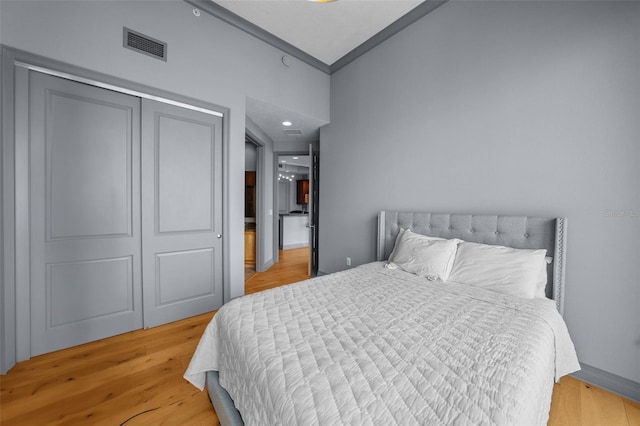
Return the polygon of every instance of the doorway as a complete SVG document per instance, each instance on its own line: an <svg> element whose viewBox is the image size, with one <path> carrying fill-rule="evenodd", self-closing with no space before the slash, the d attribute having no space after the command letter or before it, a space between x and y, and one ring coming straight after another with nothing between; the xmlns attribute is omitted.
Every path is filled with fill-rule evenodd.
<svg viewBox="0 0 640 426"><path fill-rule="evenodd" d="M258 152L260 148L251 138L245 137L245 192L244 225L244 256L245 282L253 276L257 271L257 251L256 240L258 221L258 175L257 171L258 167Z"/></svg>
<svg viewBox="0 0 640 426"><path fill-rule="evenodd" d="M317 202L314 205L314 197L317 201L317 169L313 166L314 156L309 152L300 151L278 153L275 157L275 166L274 205L277 209L278 215L274 222L274 234L278 237L274 239L274 252L278 253L278 257L289 250L305 251L305 256L298 258L303 261L310 276L316 276L317 270L316 263L312 261L317 254Z"/></svg>

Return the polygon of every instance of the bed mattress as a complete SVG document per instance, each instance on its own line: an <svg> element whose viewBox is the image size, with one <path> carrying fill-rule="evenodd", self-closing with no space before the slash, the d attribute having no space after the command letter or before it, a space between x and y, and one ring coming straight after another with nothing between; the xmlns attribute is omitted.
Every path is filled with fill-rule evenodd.
<svg viewBox="0 0 640 426"><path fill-rule="evenodd" d="M518 298L460 284L431 282L403 271L386 269L381 261L341 272L235 299L222 307L207 327L184 377L199 388L204 389L206 371L219 371L220 384L227 390L246 425L389 425L450 424L543 425L547 422L554 379L579 369L576 354L564 323L551 300Z"/></svg>

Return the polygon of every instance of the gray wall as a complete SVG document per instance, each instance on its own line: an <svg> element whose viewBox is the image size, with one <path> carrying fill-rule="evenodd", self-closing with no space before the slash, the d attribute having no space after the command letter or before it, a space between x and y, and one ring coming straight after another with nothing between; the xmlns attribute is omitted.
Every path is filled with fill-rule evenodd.
<svg viewBox="0 0 640 426"><path fill-rule="evenodd" d="M198 18L193 15L191 6L179 0L153 1L10 1L3 0L0 4L0 39L3 44L85 68L230 108L230 148L228 154L228 221L230 228L230 269L226 274L231 283L231 298L244 293L243 255L244 163L245 104L247 95L325 121L329 119L329 76L299 61L286 68L281 63L282 52L205 13ZM122 30L124 26L168 43L168 61L164 62L122 48ZM266 199L272 208L272 197Z"/></svg>
<svg viewBox="0 0 640 426"><path fill-rule="evenodd" d="M257 147L252 143L245 143L245 171L257 171Z"/></svg>
<svg viewBox="0 0 640 426"><path fill-rule="evenodd" d="M326 273L344 269L347 255L357 264L375 260L375 215L379 209L413 209L437 211L565 216L569 218L565 317L582 362L636 382L640 381L640 158L640 2L463 2L451 1L334 74L331 81L331 124L321 129L320 270Z"/></svg>

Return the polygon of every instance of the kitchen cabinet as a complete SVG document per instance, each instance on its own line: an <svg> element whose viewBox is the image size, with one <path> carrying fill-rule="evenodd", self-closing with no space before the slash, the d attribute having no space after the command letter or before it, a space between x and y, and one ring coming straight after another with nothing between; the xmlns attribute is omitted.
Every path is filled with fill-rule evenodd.
<svg viewBox="0 0 640 426"><path fill-rule="evenodd" d="M245 264L255 264L255 249L256 251L255 240L256 234L255 230L245 230L244 235L244 256Z"/></svg>
<svg viewBox="0 0 640 426"><path fill-rule="evenodd" d="M245 171L245 218L256 218L256 171Z"/></svg>
<svg viewBox="0 0 640 426"><path fill-rule="evenodd" d="M309 245L309 231L307 227L309 220L307 214L280 214L280 248L284 250L295 248L306 247Z"/></svg>
<svg viewBox="0 0 640 426"><path fill-rule="evenodd" d="M297 192L296 203L300 205L304 205L308 204L309 200L309 179L304 179L302 180L297 180Z"/></svg>

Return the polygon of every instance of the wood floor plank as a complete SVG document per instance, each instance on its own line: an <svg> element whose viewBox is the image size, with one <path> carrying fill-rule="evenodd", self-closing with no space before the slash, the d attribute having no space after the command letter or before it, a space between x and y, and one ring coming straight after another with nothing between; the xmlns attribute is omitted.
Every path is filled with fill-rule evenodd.
<svg viewBox="0 0 640 426"><path fill-rule="evenodd" d="M627 419L629 425L640 426L640 403L634 402L627 399L623 399L623 402Z"/></svg>
<svg viewBox="0 0 640 426"><path fill-rule="evenodd" d="M73 402L73 398L91 402L91 407L110 406L102 401L84 396L88 394L109 400L109 396L122 392L111 378L126 378L124 385L119 387L130 387L130 381L136 377L131 372L141 369L154 371L153 367L158 367L158 371L166 374L169 359L175 363L174 374L180 382L186 384L182 378L185 368L182 359L191 356L205 327L213 315L209 313L196 318L184 320L164 327L164 336L156 329L140 330L132 341L129 335L116 336L112 338L114 350L111 361L105 362L105 350L107 360L110 349L93 350L102 344L88 344L90 349L75 347L51 355L55 366L59 364L63 372L62 376L55 368L49 369L50 377L34 379L29 373L35 370L47 371L43 366L51 366L46 355L34 358L18 368L12 369L2 382L2 424L23 424L26 419L32 421L37 420L39 424L53 424L69 418L69 412L84 412L82 405ZM122 340L134 356L123 356L121 352ZM32 407L36 408L40 414L31 413ZM137 341L136 348L130 348L133 341ZM116 389L99 389L105 385ZM60 396L72 397L69 402ZM41 418L46 412L51 412L47 417ZM47 405L47 401L54 401L54 404ZM14 415L16 412L27 416ZM94 416L92 424L98 419ZM153 351L147 354L149 347Z"/></svg>
<svg viewBox="0 0 640 426"><path fill-rule="evenodd" d="M202 333L215 312L205 314L146 330L138 330L76 347L40 356L18 364L4 376L0 376L0 422L3 426L22 425L124 425L128 426L149 425L218 425L218 419L211 405L206 391L199 391L182 378ZM554 388L549 426L610 425L618 424L640 426L640 405L569 377L564 377ZM307 279L308 248L280 251L280 262L266 272L254 274L244 285L247 294Z"/></svg>
<svg viewBox="0 0 640 426"><path fill-rule="evenodd" d="M23 400L28 394L34 402L42 395L46 399L46 392L56 392L60 388L67 388L77 385L77 379L88 375L94 376L97 371L107 370L114 366L121 365L126 365L128 361L145 356L147 351L144 345L137 345L133 348L129 345L123 348L115 344L115 349L98 355L88 363L86 358L80 359L73 357L58 361L52 366L38 366L26 371L19 377L24 377L24 380L16 381L11 378L19 376L13 375L3 384L2 397L6 406L11 407L11 403L16 400Z"/></svg>
<svg viewBox="0 0 640 426"><path fill-rule="evenodd" d="M127 424L134 423L147 419L144 424L158 424L158 422L149 420L161 418L176 420L178 412L175 407L181 407L192 415L198 412L192 408L192 401L195 397L197 405L206 410L209 416L214 412L205 394L195 389L181 378L181 374L174 374L170 376L163 374L158 374L151 377L146 377L142 375L137 376L145 381L134 385L130 389L105 403L95 406L90 406L75 414L75 418L79 420L91 418L92 424L115 424ZM64 424L74 424L74 419L69 415L69 422Z"/></svg>
<svg viewBox="0 0 640 426"><path fill-rule="evenodd" d="M17 387L13 399L3 404L3 411L9 419L14 412L24 411L30 406L43 406L49 401L58 399L58 393L62 392L65 397L64 401L75 398L81 395L91 395L90 399L85 397L82 401L91 401L94 406L112 397L128 391L132 384L138 380L138 372L149 374L167 373L173 368L178 374L183 371L181 361L173 356L177 353L182 353L195 350L195 345L190 342L179 344L147 354L121 363L115 363L107 366L95 365L88 361L80 365L78 369L79 374L74 374L66 380L47 381L42 383L37 383L32 387ZM50 408L57 411L56 416L67 415L65 406L59 404L55 407ZM72 403L68 406L74 409L79 408ZM112 380L115 378L120 378L119 382Z"/></svg>
<svg viewBox="0 0 640 426"><path fill-rule="evenodd" d="M305 280L309 278L308 272L309 248L299 248L288 250L280 251L280 261L269 269L266 273L258 273L254 275L245 282L245 293L249 294Z"/></svg>
<svg viewBox="0 0 640 426"><path fill-rule="evenodd" d="M62 385L34 394L18 403L3 405L3 411L9 424L24 424L27 419L38 424L64 424L69 420L100 420L102 415L113 416L113 413L122 411L130 406L146 406L159 389L175 380L182 380L183 369L179 360L172 357L173 347L138 359L131 363L110 368L89 376L79 377ZM26 413L26 415L12 416L17 411Z"/></svg>
<svg viewBox="0 0 640 426"><path fill-rule="evenodd" d="M621 397L594 386L584 383L581 384L582 413L582 424L586 426L597 426L608 425L606 426L628 425L626 414L623 401Z"/></svg>
<svg viewBox="0 0 640 426"><path fill-rule="evenodd" d="M206 392L201 392L194 389L192 390L185 390L185 394L190 393L189 397L174 401L165 405L158 409L141 414L127 422L126 425L159 425L163 424L182 425L202 424L215 425L218 421L217 417L209 400ZM191 386L189 383L184 386Z"/></svg>
<svg viewBox="0 0 640 426"><path fill-rule="evenodd" d="M555 384L552 398L551 409L548 423L557 426L563 426L580 425L582 413L581 408L581 382L569 376L562 377L560 382Z"/></svg>

